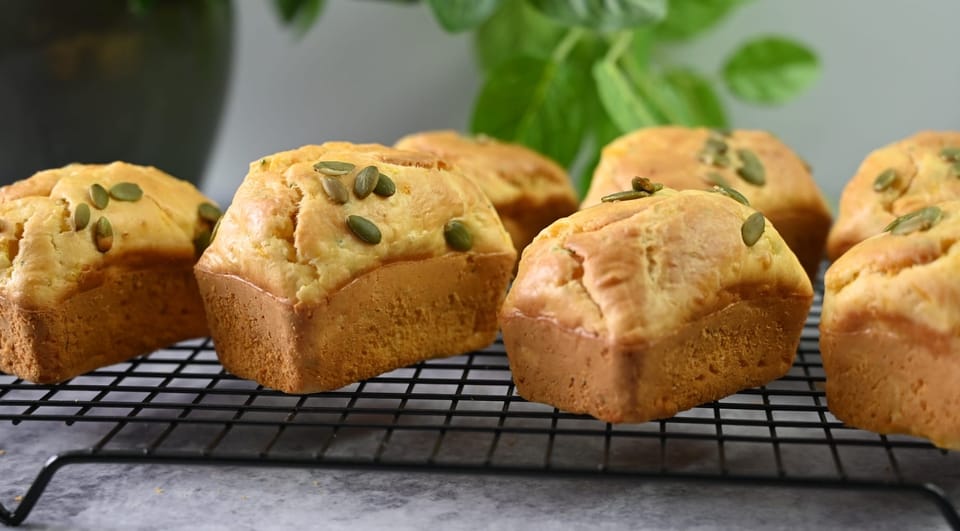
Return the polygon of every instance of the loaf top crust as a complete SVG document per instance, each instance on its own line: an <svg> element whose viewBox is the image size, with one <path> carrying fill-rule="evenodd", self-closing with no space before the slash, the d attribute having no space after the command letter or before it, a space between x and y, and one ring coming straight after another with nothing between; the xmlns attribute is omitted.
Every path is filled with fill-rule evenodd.
<svg viewBox="0 0 960 531"><path fill-rule="evenodd" d="M443 160L427 154L398 150L379 145L330 142L273 154L253 162L224 217L214 239L196 267L211 273L234 275L291 304L317 305L329 294L367 272L392 262L421 260L456 252L445 241L444 226L452 219L460 220L473 237L470 253L505 253L517 256L510 239L492 205L477 186ZM372 194L360 200L353 189L358 171L372 165L395 182L397 192L388 198ZM322 160L352 163L356 169L336 177L350 193L346 204L335 203L323 188L323 176L313 166ZM383 238L376 245L364 242L350 230L345 219L352 214L363 217L377 226Z"/></svg>
<svg viewBox="0 0 960 531"><path fill-rule="evenodd" d="M950 201L937 204L942 211L942 219L930 228L905 234L882 233L867 239L854 246L831 265L826 274L821 329L832 332L859 332L886 329L885 319L906 323L916 323L928 331L952 337L960 337L960 282L956 281L960 273L960 246L956 245L960 231L960 201Z"/></svg>
<svg viewBox="0 0 960 531"><path fill-rule="evenodd" d="M726 167L719 167L700 161L700 155L712 133L711 129L674 126L644 128L620 137L604 147L588 193L582 203L584 207L597 204L605 195L630 188L631 179L636 176L645 177L675 189L710 189L713 185L709 175L713 173L719 174L727 184L741 192L755 208L769 217L776 217L776 213L803 209L811 214L830 218L829 211L806 163L781 141L769 132L757 130L735 130L722 137L730 162ZM765 184L757 186L743 179L736 171L742 165L736 151L744 149L752 151L764 166Z"/></svg>
<svg viewBox="0 0 960 531"><path fill-rule="evenodd" d="M573 211L577 203L577 195L565 170L550 159L522 145L504 142L485 136L472 137L464 136L454 131L443 130L417 133L402 138L395 144L397 148L428 153L438 157L457 167L465 175L475 181L496 207L500 208L522 201L534 204L542 203L559 198L568 200Z"/></svg>
<svg viewBox="0 0 960 531"><path fill-rule="evenodd" d="M211 230L213 222L200 218L198 208L201 203L215 204L189 183L175 178L155 168L116 162L104 165L73 164L57 169L41 171L28 178L0 188L0 295L27 308L48 309L72 294L99 286L105 267L135 268L191 265L196 259L195 239L201 232ZM114 185L123 182L136 183L143 192L138 201L121 201L111 197L105 209L94 208L90 196L91 185L99 184L108 190ZM100 217L108 218L113 232L112 246L105 253L98 249L95 238L96 225ZM75 213L81 202L89 205L91 215L85 228L76 230Z"/></svg>
<svg viewBox="0 0 960 531"><path fill-rule="evenodd" d="M960 132L944 131L922 131L912 136L875 150L865 158L841 195L838 218L828 237L828 255L835 260L858 242L880 233L884 227L897 217L928 205L960 198L960 181L954 162L943 159L939 154L943 148L960 148ZM877 191L873 187L879 175L887 170L893 170L897 177L885 190Z"/></svg>
<svg viewBox="0 0 960 531"><path fill-rule="evenodd" d="M555 321L557 325L607 339L608 343L640 347L672 332L683 325L746 298L772 295L813 299L811 284L795 256L769 221L759 241L749 248L741 237L741 226L755 210L717 193L689 190L679 192L665 188L649 198L602 204L585 209L546 228L523 253L519 271L504 308L502 319L516 312Z"/></svg>

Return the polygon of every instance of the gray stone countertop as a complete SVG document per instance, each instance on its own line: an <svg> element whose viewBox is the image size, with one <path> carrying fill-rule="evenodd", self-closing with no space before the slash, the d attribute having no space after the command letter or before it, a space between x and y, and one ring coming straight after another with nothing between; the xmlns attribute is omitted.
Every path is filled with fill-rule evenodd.
<svg viewBox="0 0 960 531"><path fill-rule="evenodd" d="M896 492L755 487L709 483L447 473L363 470L258 468L137 465L70 465L59 471L22 529L427 529L746 529L948 529L933 503L920 496ZM95 423L68 425L50 422L27 422L17 425L0 423L0 499L8 509L16 505L47 457L57 452L88 447L102 437L105 425ZM960 490L952 479L948 487L955 499Z"/></svg>

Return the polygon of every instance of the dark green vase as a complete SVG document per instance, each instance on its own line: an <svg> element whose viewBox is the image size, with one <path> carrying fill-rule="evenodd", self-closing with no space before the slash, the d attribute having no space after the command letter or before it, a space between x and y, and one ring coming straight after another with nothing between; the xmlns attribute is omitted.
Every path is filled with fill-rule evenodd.
<svg viewBox="0 0 960 531"><path fill-rule="evenodd" d="M33 172L74 162L100 163L119 160L155 166L183 179L199 184L221 115L230 68L232 40L232 12L229 0L161 0L130 2L123 0L3 0L0 4L0 183L4 184L30 176Z"/></svg>

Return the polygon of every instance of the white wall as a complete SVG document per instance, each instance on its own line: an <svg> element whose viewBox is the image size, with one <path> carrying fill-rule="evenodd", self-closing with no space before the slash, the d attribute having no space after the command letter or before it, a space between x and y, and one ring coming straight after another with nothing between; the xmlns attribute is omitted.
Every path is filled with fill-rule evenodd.
<svg viewBox="0 0 960 531"><path fill-rule="evenodd" d="M439 127L466 128L471 102L479 84L469 36L450 36L439 29L424 6L397 6L374 0L330 0L320 23L299 42L280 26L265 0L238 1L238 33L232 87L218 141L209 166L205 189L225 204L245 174L247 163L275 151L335 139L389 143L407 132ZM709 34L691 44L669 51L669 57L716 73L724 57L741 39L760 33L783 33L802 39L817 49L824 64L824 76L813 89L785 108L756 108L729 100L735 126L772 129L813 164L817 180L834 201L866 152L923 128L960 129L960 63L956 58L960 1L949 0L755 0Z"/></svg>

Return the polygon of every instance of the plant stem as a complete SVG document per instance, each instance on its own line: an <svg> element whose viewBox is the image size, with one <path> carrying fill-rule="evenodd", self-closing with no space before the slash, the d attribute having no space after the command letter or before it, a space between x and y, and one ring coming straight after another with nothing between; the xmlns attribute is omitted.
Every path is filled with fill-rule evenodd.
<svg viewBox="0 0 960 531"><path fill-rule="evenodd" d="M615 63L624 52L628 46L632 43L634 32L632 31L620 31L613 40L603 60L608 62Z"/></svg>
<svg viewBox="0 0 960 531"><path fill-rule="evenodd" d="M551 55L551 60L556 63L559 63L563 62L582 37L584 33L583 28L571 28L565 35L564 37L558 44Z"/></svg>

